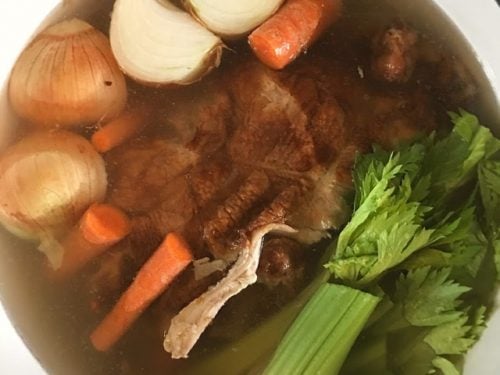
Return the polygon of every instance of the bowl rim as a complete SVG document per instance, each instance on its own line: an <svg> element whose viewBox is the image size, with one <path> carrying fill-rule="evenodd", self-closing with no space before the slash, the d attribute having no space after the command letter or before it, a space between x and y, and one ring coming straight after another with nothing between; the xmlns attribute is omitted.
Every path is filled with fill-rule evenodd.
<svg viewBox="0 0 500 375"><path fill-rule="evenodd" d="M500 35L500 8L494 0L477 0L473 2L469 0L432 0L459 30L468 42L483 68L484 72L492 86L499 112L496 118L500 122L500 49L494 35ZM4 86L11 67L14 63L17 56L30 38L34 30L59 6L64 6L73 2L66 0L18 0L0 2L0 35L9 35L7 47L3 48L2 59L0 59L0 84ZM13 372L37 375L46 373L37 360L26 346L11 322L7 313L3 306L3 302L0 295L0 364L0 372ZM500 334L500 310L496 311L493 331L491 327L486 331L484 337L467 357L465 373L477 373L477 366L492 358L496 358L498 363L480 373L484 375L491 375L500 373L500 362L493 352L493 347L489 357L483 355L486 350ZM497 299L497 305L500 305L500 293Z"/></svg>

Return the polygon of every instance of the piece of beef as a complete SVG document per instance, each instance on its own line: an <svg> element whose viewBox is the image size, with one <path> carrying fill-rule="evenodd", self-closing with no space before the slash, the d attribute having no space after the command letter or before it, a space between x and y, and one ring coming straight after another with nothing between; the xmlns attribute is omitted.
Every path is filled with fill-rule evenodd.
<svg viewBox="0 0 500 375"><path fill-rule="evenodd" d="M250 236L253 231L264 226L274 223L282 224L286 222L289 215L295 208L297 202L303 190L300 185L292 183L290 186L282 190L245 228L243 234Z"/></svg>
<svg viewBox="0 0 500 375"><path fill-rule="evenodd" d="M121 292L125 290L134 277L137 268L146 261L148 254L143 252L139 249L134 248L129 240L124 240L110 249L95 262L87 267L83 275L84 282L82 285L81 295L87 300L90 308L94 313L101 314L108 311L113 305L118 298Z"/></svg>
<svg viewBox="0 0 500 375"><path fill-rule="evenodd" d="M270 287L282 286L294 290L303 282L305 267L304 261L305 259L304 246L294 240L284 237L280 237L266 240L263 247L259 266L257 271L258 281Z"/></svg>
<svg viewBox="0 0 500 375"><path fill-rule="evenodd" d="M387 149L392 149L403 143L408 143L417 139L433 130L437 127L435 111L427 95L421 89L417 89L411 92L402 92L398 94L394 94L374 97L371 100L371 121L369 129L371 142L382 146Z"/></svg>
<svg viewBox="0 0 500 375"><path fill-rule="evenodd" d="M235 170L232 162L223 154L219 154L218 157L213 157L204 161L188 172L187 177L195 200L198 207L202 208L207 206L210 202L217 201L219 196L224 194L225 191L231 188L239 176L239 171Z"/></svg>
<svg viewBox="0 0 500 375"><path fill-rule="evenodd" d="M280 79L300 106L301 109L308 119L306 129L310 135L314 146L315 156L317 163L325 167L329 166L350 141L351 135L351 130L349 124L346 124L346 113L331 90L320 70L305 66L298 65L290 74L282 73ZM310 75L311 71L315 74Z"/></svg>
<svg viewBox="0 0 500 375"><path fill-rule="evenodd" d="M293 238L303 243L313 243L327 235L329 229L339 227L347 219L348 207L342 197L351 189L351 170L357 153L367 151L374 142L389 148L434 128L433 108L421 93L401 90L390 93L371 87L357 75L327 60L316 59L314 65L306 57L283 72L274 72L255 62L240 64L226 75L227 92L223 93L221 87L209 86L216 98L195 107L190 106L191 98L179 99L176 103L177 112L165 128L175 129L166 140L168 132L162 132L154 138L146 138L115 149L107 158L112 186L110 201L130 212L134 228L129 239L132 244L146 254L153 252L167 232L174 230L182 233L189 243L197 259L210 255L234 261L254 230L271 223L286 223L298 229ZM183 120L190 127L195 126L196 118L208 126L224 123L224 144L214 147L221 142L201 142L197 134L211 134L206 131L199 133L195 130L180 136ZM208 114L223 117L220 122L215 118L210 121ZM141 266L140 262L130 261L129 265ZM228 111L235 115L230 119L226 118ZM226 105L230 99L232 110ZM191 111L183 117L182 111Z"/></svg>
<svg viewBox="0 0 500 375"><path fill-rule="evenodd" d="M374 38L372 44L372 53L373 53L371 66L372 72L375 78L380 80L389 82L402 83L406 82L410 79L415 68L417 56L417 46L418 36L417 32L403 24L399 23L385 29Z"/></svg>
<svg viewBox="0 0 500 375"><path fill-rule="evenodd" d="M390 26L378 33L372 40L371 70L374 77L379 80L391 83L407 83L413 76L413 81L423 82L432 89L432 94L449 106L462 106L477 94L477 86L466 66L443 46L441 42L429 38L424 34L420 34L407 25L397 21ZM425 93L428 97L431 92Z"/></svg>
<svg viewBox="0 0 500 375"><path fill-rule="evenodd" d="M258 202L269 187L269 179L265 173L260 171L255 171L246 179L236 192L230 195L216 210L214 214L208 221L204 223L203 233L203 237L209 248L212 254L219 258L229 260L234 260L238 254L231 250L230 240L234 240L235 233L234 229L240 222L252 207ZM230 230L233 230L233 235L231 236Z"/></svg>
<svg viewBox="0 0 500 375"><path fill-rule="evenodd" d="M220 149L224 144L232 122L232 111L230 99L226 89L222 86L220 82L208 79L201 87L187 87L185 91L176 93L175 100L170 100L165 103L159 104L164 107L159 120L159 125L165 137L172 141L183 145L201 155L209 155Z"/></svg>
<svg viewBox="0 0 500 375"><path fill-rule="evenodd" d="M198 154L179 144L162 139L141 139L134 143L118 147L106 156L106 160L111 183L111 190L109 196L109 202L123 209L129 213L144 213L150 212L159 206L162 202L170 200L173 189L164 188L178 177L183 175L196 164L199 158Z"/></svg>
<svg viewBox="0 0 500 375"><path fill-rule="evenodd" d="M162 189L165 198L154 208L146 212L132 217L132 231L130 237L133 242L136 246L151 246L152 250L158 246L167 233L172 232L183 233L187 224L192 220L198 207L192 193L188 178L181 175L164 185Z"/></svg>
<svg viewBox="0 0 500 375"><path fill-rule="evenodd" d="M278 75L256 63L249 63L241 66L229 75L231 93L235 108L234 122L238 125L229 141L228 147L229 155L235 162L256 167L262 167L278 173L295 172L306 172L316 165L315 152L313 139L307 130L308 119L301 107L299 102L280 81Z"/></svg>

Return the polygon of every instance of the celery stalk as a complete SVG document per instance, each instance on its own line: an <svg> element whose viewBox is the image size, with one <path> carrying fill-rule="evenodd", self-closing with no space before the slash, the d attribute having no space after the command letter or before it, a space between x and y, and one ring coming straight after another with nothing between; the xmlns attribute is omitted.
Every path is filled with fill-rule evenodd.
<svg viewBox="0 0 500 375"><path fill-rule="evenodd" d="M380 375L388 373L386 355L387 357L387 342L385 334L373 337L364 337L362 340L358 339L355 345L350 352L342 368L342 373L355 375L358 374L375 374Z"/></svg>
<svg viewBox="0 0 500 375"><path fill-rule="evenodd" d="M329 279L329 272L322 270L298 296L275 315L264 322L254 330L245 336L233 343L228 347L201 360L200 363L188 372L189 374L202 373L205 375L218 374L224 373L229 367L233 374L239 374L246 373L252 368L270 357L289 327L309 300L318 289L322 285Z"/></svg>
<svg viewBox="0 0 500 375"><path fill-rule="evenodd" d="M265 371L265 375L324 374L332 375L338 373L347 355L371 314L379 302L380 298L353 288L334 284L324 284L318 290L305 307L286 334Z"/></svg>

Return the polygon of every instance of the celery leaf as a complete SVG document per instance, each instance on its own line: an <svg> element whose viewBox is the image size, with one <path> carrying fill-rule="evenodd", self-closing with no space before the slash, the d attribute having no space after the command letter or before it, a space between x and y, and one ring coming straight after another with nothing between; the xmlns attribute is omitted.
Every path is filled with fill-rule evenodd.
<svg viewBox="0 0 500 375"><path fill-rule="evenodd" d="M488 160L481 163L479 167L478 174L479 183L486 221L487 225L488 237L494 251L494 256L497 272L497 276L500 280L500 162L498 161Z"/></svg>
<svg viewBox="0 0 500 375"><path fill-rule="evenodd" d="M430 333L425 337L424 341L431 346L437 355L458 355L466 353L476 341L475 337L471 336L472 327L467 324L468 320L468 316L463 313L460 317L454 320L440 325L432 329Z"/></svg>
<svg viewBox="0 0 500 375"><path fill-rule="evenodd" d="M450 279L451 268L445 268L438 270L431 270L430 266L411 271L405 276L401 276L396 285L396 292L393 302L402 304L404 317L414 326L434 326L455 320L460 317L462 313L456 310L461 303L459 297L471 289L457 283Z"/></svg>

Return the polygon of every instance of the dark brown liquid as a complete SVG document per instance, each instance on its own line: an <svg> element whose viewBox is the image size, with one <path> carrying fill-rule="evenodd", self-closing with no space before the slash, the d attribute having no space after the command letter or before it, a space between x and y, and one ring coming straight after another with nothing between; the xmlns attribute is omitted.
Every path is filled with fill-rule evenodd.
<svg viewBox="0 0 500 375"><path fill-rule="evenodd" d="M28 345L47 371L51 374L153 374L182 373L203 354L212 352L225 345L228 341L203 339L190 360L174 361L163 351L161 334L152 323L153 319L148 310L139 320L112 352L103 354L97 352L89 345L88 336L99 320L97 316L88 316L88 310L79 296L82 287L79 279L63 287L50 284L43 273L44 267L43 257L31 246L19 240L2 230L0 234L7 246L0 248L0 293L11 318ZM308 51L312 62L316 56L334 59L347 68L366 65L369 52L369 41L374 32L398 17L409 21L428 35L441 35L433 41L439 46L446 38L446 45L453 49L473 74L480 88L478 100L470 105L468 109L480 114L485 122L497 116L493 105L493 94L472 53L455 31L427 2L418 2L417 13L412 1L379 1L357 0L346 2L346 9L342 19L324 38ZM229 322L237 325L238 319L244 320L247 327L256 325L279 308L281 301L272 300L257 284L232 300L224 309L214 328ZM145 95L147 101L157 97L174 97L180 93L189 95L190 90L204 90L203 81L191 87L165 90L145 89L131 83L131 96ZM105 1L89 11L73 14L84 18L103 31L107 32L112 1ZM222 74L235 59L232 52L226 52L223 63L216 74ZM249 54L245 42L233 45L236 55ZM251 304L265 306L255 316L250 308ZM439 103L444 114L446 103ZM226 374L234 374L229 367Z"/></svg>

